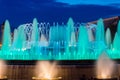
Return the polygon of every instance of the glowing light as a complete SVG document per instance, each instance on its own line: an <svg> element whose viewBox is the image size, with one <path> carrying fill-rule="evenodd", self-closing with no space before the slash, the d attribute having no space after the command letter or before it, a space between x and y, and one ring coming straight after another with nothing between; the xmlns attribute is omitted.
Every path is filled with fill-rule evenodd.
<svg viewBox="0 0 120 80"><path fill-rule="evenodd" d="M1 60L0 61L0 79L6 78L6 75L5 77L7 67L5 61Z"/></svg>
<svg viewBox="0 0 120 80"><path fill-rule="evenodd" d="M56 62L51 63L50 61L38 61L36 65L35 74L36 72L36 78L43 79L47 79L52 80L55 76L56 78L57 73L58 69L57 71L56 64Z"/></svg>
<svg viewBox="0 0 120 80"><path fill-rule="evenodd" d="M51 79L51 76L49 74L45 74L45 79Z"/></svg>
<svg viewBox="0 0 120 80"><path fill-rule="evenodd" d="M97 78L102 79L106 79L111 78L115 68L115 62L114 62L108 58L109 57L105 54L107 53L102 53L102 54L98 60L96 66L96 70Z"/></svg>

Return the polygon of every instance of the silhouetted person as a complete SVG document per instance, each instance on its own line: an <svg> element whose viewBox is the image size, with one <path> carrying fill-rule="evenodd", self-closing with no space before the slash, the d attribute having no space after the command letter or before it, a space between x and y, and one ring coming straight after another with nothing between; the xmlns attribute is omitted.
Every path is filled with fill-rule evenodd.
<svg viewBox="0 0 120 80"><path fill-rule="evenodd" d="M84 73L80 79L81 80L87 80L86 75L85 77Z"/></svg>
<svg viewBox="0 0 120 80"><path fill-rule="evenodd" d="M92 78L91 76L90 80L94 80L93 76Z"/></svg>

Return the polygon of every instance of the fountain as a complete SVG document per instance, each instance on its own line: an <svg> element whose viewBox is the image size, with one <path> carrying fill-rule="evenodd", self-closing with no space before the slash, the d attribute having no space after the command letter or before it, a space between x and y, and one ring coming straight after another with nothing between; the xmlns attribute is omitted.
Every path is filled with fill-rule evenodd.
<svg viewBox="0 0 120 80"><path fill-rule="evenodd" d="M33 23L20 25L19 27L14 30L14 35L12 38L11 34L10 25L8 20L6 20L5 25L2 44L2 48L0 50L0 58L4 60L87 60L94 60L98 59L98 58L101 53L101 51L105 50L110 57L110 58L115 59L120 59L120 53L119 55L120 49L120 43L119 45L120 37L120 22L119 22L116 34L112 43L111 36L111 32L109 28L108 28L105 33L104 28L104 24L102 19L98 20L96 27L91 26L93 25L88 26L80 24L79 27L75 27L75 24L71 17L70 19L69 17L68 23L65 25L66 24L61 25L57 24L50 25L43 23L39 24L36 18L33 21ZM94 27L94 32L93 30Z"/></svg>
<svg viewBox="0 0 120 80"><path fill-rule="evenodd" d="M0 61L0 80L7 80L7 76L5 76L7 67L5 61L1 60Z"/></svg>
<svg viewBox="0 0 120 80"><path fill-rule="evenodd" d="M36 65L35 71L36 77L32 77L33 80L60 80L63 78L59 77L56 77L58 72L58 70L56 66L56 62L44 61L38 61Z"/></svg>
<svg viewBox="0 0 120 80"><path fill-rule="evenodd" d="M117 80L117 78L115 78L114 79L113 74L115 70L115 62L111 60L110 59L107 55L106 53L102 53L99 58L96 64L96 70L97 78L94 79L97 80Z"/></svg>

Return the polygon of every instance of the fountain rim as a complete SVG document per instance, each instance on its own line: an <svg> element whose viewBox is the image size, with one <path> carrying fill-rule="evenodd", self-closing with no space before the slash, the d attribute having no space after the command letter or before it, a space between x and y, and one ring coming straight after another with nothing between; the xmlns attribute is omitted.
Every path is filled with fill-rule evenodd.
<svg viewBox="0 0 120 80"><path fill-rule="evenodd" d="M6 60L7 64L10 65L35 65L37 61L57 61L57 65L69 65L73 66L74 65L82 67L85 67L86 65L90 66L93 65L91 66L95 65L96 61L97 60ZM112 60L114 61L118 64L120 64L120 59L115 59L117 60Z"/></svg>

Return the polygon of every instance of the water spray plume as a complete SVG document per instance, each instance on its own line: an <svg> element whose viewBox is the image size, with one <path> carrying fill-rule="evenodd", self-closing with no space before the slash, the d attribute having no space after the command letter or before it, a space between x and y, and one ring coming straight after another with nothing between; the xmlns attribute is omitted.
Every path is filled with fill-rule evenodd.
<svg viewBox="0 0 120 80"><path fill-rule="evenodd" d="M42 79L50 79L51 80L51 79L56 77L57 75L57 71L58 71L56 66L56 62L44 61L38 61L36 65L35 74L36 72L36 77Z"/></svg>
<svg viewBox="0 0 120 80"><path fill-rule="evenodd" d="M105 52L101 54L96 64L96 70L97 78L100 79L106 79L111 78L115 68L115 62L111 60L110 59Z"/></svg>

